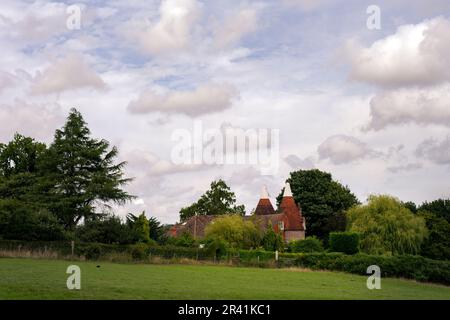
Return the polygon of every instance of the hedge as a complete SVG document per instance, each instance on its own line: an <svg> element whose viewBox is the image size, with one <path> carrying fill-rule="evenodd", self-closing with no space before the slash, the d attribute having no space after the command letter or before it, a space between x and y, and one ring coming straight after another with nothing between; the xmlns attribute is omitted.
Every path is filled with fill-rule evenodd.
<svg viewBox="0 0 450 320"><path fill-rule="evenodd" d="M356 254L359 250L359 234L354 232L331 232L329 235L329 247L332 252L342 252L348 254Z"/></svg>
<svg viewBox="0 0 450 320"><path fill-rule="evenodd" d="M450 285L450 261L444 261L434 260L418 256L409 255L389 256L379 256L362 254L348 255L341 253L311 253L307 254L299 254L295 261L295 266L310 268L314 270L320 269L324 270L339 271L363 275L367 275L367 267L371 265L375 265L380 266L382 277L400 277L422 281L426 281L440 283Z"/></svg>

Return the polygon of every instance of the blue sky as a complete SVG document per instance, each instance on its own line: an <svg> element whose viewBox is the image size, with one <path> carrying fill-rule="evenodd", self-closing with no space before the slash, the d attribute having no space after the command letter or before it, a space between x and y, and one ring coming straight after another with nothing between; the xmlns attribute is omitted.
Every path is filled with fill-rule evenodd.
<svg viewBox="0 0 450 320"><path fill-rule="evenodd" d="M3 0L0 6L0 141L8 141L16 131L50 143L55 129L61 127L70 107L76 107L83 113L94 135L108 140L119 148L121 158L128 161L127 173L136 178L128 188L139 200L116 210L120 214L143 210L167 223L177 222L179 209L197 199L215 178L224 178L236 193L239 203L244 203L248 212L256 205L260 188L265 183L273 198L277 195L291 170L317 168L331 172L336 179L349 186L363 202L370 193L389 193L403 200L419 202L449 196L450 140L450 37L449 1L441 0L417 1L343 1L321 0L231 1L172 0L156 1L21 1ZM272 128L280 130L280 168L276 174L263 176L256 166L244 165L212 166L178 166L171 161L172 133L179 128L191 130L196 120L211 129L234 127L247 129ZM381 29L372 31L367 28L367 7L373 3L380 7ZM81 29L72 31L66 27L68 5L76 5L81 11Z"/></svg>

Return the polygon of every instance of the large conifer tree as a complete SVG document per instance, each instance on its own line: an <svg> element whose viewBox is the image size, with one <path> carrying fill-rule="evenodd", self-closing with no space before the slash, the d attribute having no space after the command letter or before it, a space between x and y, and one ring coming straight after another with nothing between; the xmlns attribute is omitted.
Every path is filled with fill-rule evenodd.
<svg viewBox="0 0 450 320"><path fill-rule="evenodd" d="M105 140L98 140L90 137L90 131L81 114L76 109L72 109L63 128L55 132L54 141L50 146L43 162L44 175L51 188L48 192L50 208L64 225L66 229L73 229L81 219L92 219L103 214L109 208L111 203L122 204L134 197L121 188L131 180L124 177L123 169L125 162L115 163L118 152L115 147L110 148L109 142Z"/></svg>

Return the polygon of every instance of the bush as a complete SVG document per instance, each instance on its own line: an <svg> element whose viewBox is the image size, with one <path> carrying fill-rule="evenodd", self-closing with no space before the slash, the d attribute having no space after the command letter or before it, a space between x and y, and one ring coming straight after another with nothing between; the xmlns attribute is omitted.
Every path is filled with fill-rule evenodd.
<svg viewBox="0 0 450 320"><path fill-rule="evenodd" d="M356 254L359 250L359 234L354 232L331 232L329 236L329 247L332 252L342 252L348 254Z"/></svg>
<svg viewBox="0 0 450 320"><path fill-rule="evenodd" d="M85 255L86 259L91 260L98 260L100 257L102 253L102 250L99 244L93 244L85 248Z"/></svg>
<svg viewBox="0 0 450 320"><path fill-rule="evenodd" d="M303 240L299 240L291 241L288 245L288 251L293 253L298 252L308 253L313 252L321 252L324 250L323 245L321 240L314 236L307 238Z"/></svg>
<svg viewBox="0 0 450 320"><path fill-rule="evenodd" d="M381 256L361 254L350 255L346 255L342 253L310 253L308 254L298 254L295 260L295 264L300 267L323 270L339 271L353 273L362 275L366 275L367 267L374 265L380 266L382 277L400 277L412 279L419 281L426 281L445 284L450 284L450 261L440 261L428 259L420 256L405 255L393 256Z"/></svg>
<svg viewBox="0 0 450 320"><path fill-rule="evenodd" d="M227 254L227 250L228 244L223 240L219 238L210 238L206 240L205 247L207 254L211 256L215 257L219 259Z"/></svg>
<svg viewBox="0 0 450 320"><path fill-rule="evenodd" d="M143 260L147 258L148 254L148 247L147 245L142 243L137 243L139 244L132 245L131 248L131 255L134 261L135 260Z"/></svg>

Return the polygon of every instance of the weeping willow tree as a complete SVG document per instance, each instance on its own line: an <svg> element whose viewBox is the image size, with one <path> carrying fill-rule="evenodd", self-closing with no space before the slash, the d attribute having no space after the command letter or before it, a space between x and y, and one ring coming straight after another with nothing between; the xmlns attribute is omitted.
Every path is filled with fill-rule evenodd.
<svg viewBox="0 0 450 320"><path fill-rule="evenodd" d="M421 245L427 236L428 231L424 219L415 215L408 209L396 198L386 195L371 195L368 200L368 204L356 206L347 211L348 227L350 231L358 232L361 237L360 246L362 251L371 254L386 254L390 255L403 254L416 254L420 252Z"/></svg>

